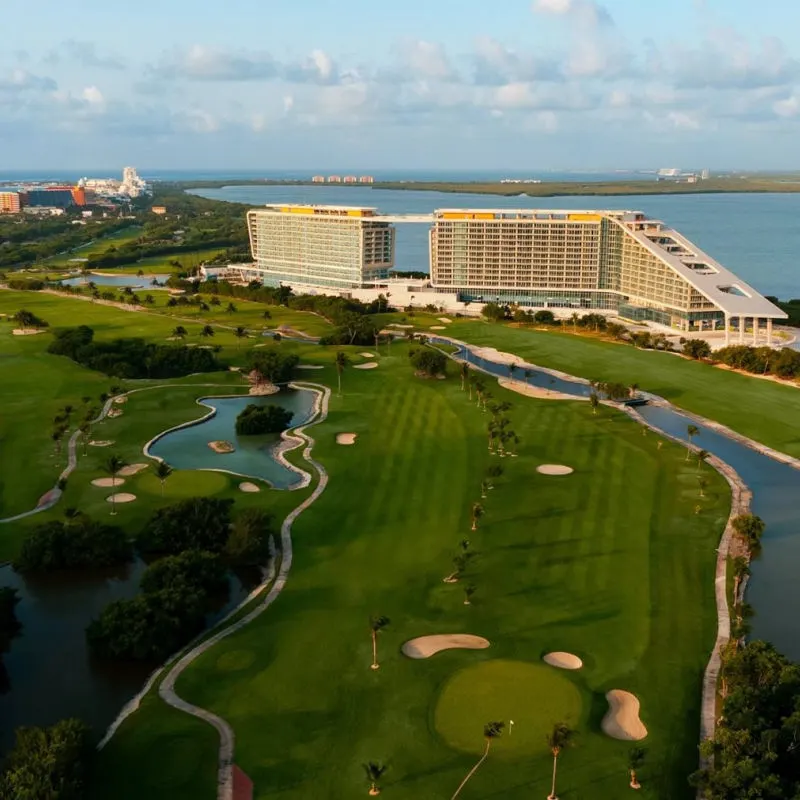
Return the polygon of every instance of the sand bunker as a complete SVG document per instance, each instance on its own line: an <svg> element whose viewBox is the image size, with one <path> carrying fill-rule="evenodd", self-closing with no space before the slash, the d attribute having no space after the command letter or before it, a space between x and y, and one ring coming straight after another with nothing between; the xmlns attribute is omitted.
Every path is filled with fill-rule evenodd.
<svg viewBox="0 0 800 800"><path fill-rule="evenodd" d="M439 331L447 329L444 327L446 326L431 326L430 330Z"/></svg>
<svg viewBox="0 0 800 800"><path fill-rule="evenodd" d="M644 739L649 733L639 717L640 702L637 697L631 693L621 690L611 690L605 694L609 704L609 708L601 722L601 729L610 737L625 741L638 741Z"/></svg>
<svg viewBox="0 0 800 800"><path fill-rule="evenodd" d="M136 464L127 465L118 470L118 475L127 477L132 476L138 473L143 470L147 469L149 465L146 463L134 463Z"/></svg>
<svg viewBox="0 0 800 800"><path fill-rule="evenodd" d="M378 367L378 362L369 362L362 364L354 365L353 368L356 369L366 370L373 369Z"/></svg>
<svg viewBox="0 0 800 800"><path fill-rule="evenodd" d="M552 652L543 656L543 661L549 665L562 669L571 670L577 670L583 668L583 663L581 659L573 654L562 652Z"/></svg>
<svg viewBox="0 0 800 800"><path fill-rule="evenodd" d="M91 481L92 485L105 488L117 486L124 484L124 479L119 477L114 478L109 477L105 478L98 478Z"/></svg>
<svg viewBox="0 0 800 800"><path fill-rule="evenodd" d="M115 443L114 440L91 440L89 443L90 446L99 447L107 447L112 445Z"/></svg>
<svg viewBox="0 0 800 800"><path fill-rule="evenodd" d="M452 319L445 317L440 317L437 319L441 322L446 323L451 323L452 321Z"/></svg>
<svg viewBox="0 0 800 800"><path fill-rule="evenodd" d="M407 324L390 323L388 327L392 327L402 329L410 329L414 327L413 325Z"/></svg>
<svg viewBox="0 0 800 800"><path fill-rule="evenodd" d="M537 472L545 475L558 476L568 475L574 472L573 468L565 465L548 464L544 464L537 467Z"/></svg>
<svg viewBox="0 0 800 800"><path fill-rule="evenodd" d="M105 500L110 503L112 502L117 503L127 503L132 502L136 500L136 495L128 493L117 493L109 496Z"/></svg>
<svg viewBox="0 0 800 800"><path fill-rule="evenodd" d="M375 354L374 353L366 352L363 352L359 353L360 356L366 358L374 358Z"/></svg>
<svg viewBox="0 0 800 800"><path fill-rule="evenodd" d="M560 400L588 400L589 398L578 397L547 388L525 383L519 380L512 380L505 378L501 378L497 381L502 387L522 395L539 399Z"/></svg>
<svg viewBox="0 0 800 800"><path fill-rule="evenodd" d="M107 416L111 418L116 418L122 416L123 412L121 409L115 408L111 408L108 412Z"/></svg>
<svg viewBox="0 0 800 800"><path fill-rule="evenodd" d="M236 372L241 372L241 370L242 368L238 366L229 366L229 371Z"/></svg>
<svg viewBox="0 0 800 800"><path fill-rule="evenodd" d="M341 445L352 445L356 443L357 433L340 433L336 435L336 442Z"/></svg>
<svg viewBox="0 0 800 800"><path fill-rule="evenodd" d="M446 634L444 635L432 635L420 637L405 642L402 646L402 651L407 657L415 659L422 659L430 657L441 651L451 649L485 649L490 646L490 642L482 637L466 634Z"/></svg>
<svg viewBox="0 0 800 800"><path fill-rule="evenodd" d="M113 402L116 404L120 404L120 405L125 403L128 401L128 397L123 395L123 396L114 397Z"/></svg>
<svg viewBox="0 0 800 800"><path fill-rule="evenodd" d="M46 331L42 329L15 329L11 332L16 336L20 336L40 334Z"/></svg>
<svg viewBox="0 0 800 800"><path fill-rule="evenodd" d="M250 482L243 482L239 484L239 488L242 492L249 493L257 493L261 491L259 486L254 483Z"/></svg>
<svg viewBox="0 0 800 800"><path fill-rule="evenodd" d="M488 347L474 348L473 351L478 357L506 365L513 364L520 366L524 366L524 360L513 354L501 352L494 348Z"/></svg>
<svg viewBox="0 0 800 800"><path fill-rule="evenodd" d="M234 452L235 448L233 444L227 441L222 440L208 441L208 446L215 452L219 454L225 454Z"/></svg>
<svg viewBox="0 0 800 800"><path fill-rule="evenodd" d="M302 370L317 370L324 369L324 365L301 364L295 368Z"/></svg>

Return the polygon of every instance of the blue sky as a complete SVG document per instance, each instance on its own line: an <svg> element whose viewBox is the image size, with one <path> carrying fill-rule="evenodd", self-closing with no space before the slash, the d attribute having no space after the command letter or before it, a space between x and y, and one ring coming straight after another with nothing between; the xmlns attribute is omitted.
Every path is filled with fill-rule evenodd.
<svg viewBox="0 0 800 800"><path fill-rule="evenodd" d="M39 0L34 4L0 0L0 169L115 168L131 162L145 169L492 169L521 171L665 166L758 169L800 168L796 144L800 130L800 4L794 0L663 0L405 0L400 5L367 0L230 0L208 4L185 0L141 0L135 5L96 0Z"/></svg>

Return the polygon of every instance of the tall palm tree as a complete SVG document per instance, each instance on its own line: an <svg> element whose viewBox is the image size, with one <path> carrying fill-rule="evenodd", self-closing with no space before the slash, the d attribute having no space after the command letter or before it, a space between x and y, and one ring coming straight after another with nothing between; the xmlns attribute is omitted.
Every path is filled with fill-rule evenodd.
<svg viewBox="0 0 800 800"><path fill-rule="evenodd" d="M593 414L597 414L597 412L599 405L599 396L596 391L593 390L590 395L589 398L592 409Z"/></svg>
<svg viewBox="0 0 800 800"><path fill-rule="evenodd" d="M738 556L732 560L732 568L734 579L734 586L733 591L734 603L735 605L738 601L740 585L744 578L750 574L750 569L748 560L743 556Z"/></svg>
<svg viewBox="0 0 800 800"><path fill-rule="evenodd" d="M173 329L172 336L176 338L181 339L185 338L187 334L187 331L185 327L180 324Z"/></svg>
<svg viewBox="0 0 800 800"><path fill-rule="evenodd" d="M336 352L335 365L337 373L338 385L338 395L341 396L342 392L341 384L342 374L348 363L347 355L342 351Z"/></svg>
<svg viewBox="0 0 800 800"><path fill-rule="evenodd" d="M705 490L708 485L708 480L702 476L698 478L698 482L700 494L700 497L703 498L705 497Z"/></svg>
<svg viewBox="0 0 800 800"><path fill-rule="evenodd" d="M80 425L79 429L83 446L83 455L86 457L89 438L89 434L91 430L91 426L89 420L84 420Z"/></svg>
<svg viewBox="0 0 800 800"><path fill-rule="evenodd" d="M382 616L373 616L370 620L370 625L372 642L373 660L371 667L374 670L379 669L379 664L377 658L377 639L378 633L391 623L388 617Z"/></svg>
<svg viewBox="0 0 800 800"><path fill-rule="evenodd" d="M161 486L161 495L163 499L164 493L165 483L167 479L172 473L172 469L165 461L160 461L157 466L155 471L156 477L160 480Z"/></svg>
<svg viewBox="0 0 800 800"><path fill-rule="evenodd" d="M464 605L471 605L471 599L474 595L477 590L477 588L474 584L470 583L465 586L464 591Z"/></svg>
<svg viewBox="0 0 800 800"><path fill-rule="evenodd" d="M640 789L641 785L637 780L636 774L643 764L645 759L646 752L644 748L638 747L634 747L629 751L628 760L628 768L630 776L630 781L629 786L633 789Z"/></svg>
<svg viewBox="0 0 800 800"><path fill-rule="evenodd" d="M381 790L378 784L382 776L387 770L386 766L378 762L370 762L363 765L366 774L367 780L370 785L369 796L376 796L380 794Z"/></svg>
<svg viewBox="0 0 800 800"><path fill-rule="evenodd" d="M477 530L478 520L484 515L485 511L483 506L479 503L475 502L472 507L471 516L472 521L472 525L471 529L474 531Z"/></svg>
<svg viewBox="0 0 800 800"><path fill-rule="evenodd" d="M710 454L708 451L702 449L697 453L698 463L698 472L699 472L702 464L709 458Z"/></svg>
<svg viewBox="0 0 800 800"><path fill-rule="evenodd" d="M237 339L237 348L239 347L242 339L247 337L248 333L245 327L239 326L235 329L234 334Z"/></svg>
<svg viewBox="0 0 800 800"><path fill-rule="evenodd" d="M558 758L562 750L571 744L576 732L563 722L554 723L553 730L545 737L554 759L551 792L547 800L558 800L556 793L556 779Z"/></svg>
<svg viewBox="0 0 800 800"><path fill-rule="evenodd" d="M226 313L231 314L236 313L237 309L235 305L231 302L229 302L226 308ZM212 302L213 304L213 299Z"/></svg>
<svg viewBox="0 0 800 800"><path fill-rule="evenodd" d="M486 759L488 757L492 741L496 738L500 737L505 726L505 722L488 722L484 727L485 746L483 754L479 760L467 775L452 796L451 800L455 800L458 796L466 784L471 778Z"/></svg>
<svg viewBox="0 0 800 800"><path fill-rule="evenodd" d="M689 424L687 427L687 433L689 441L690 446L687 450L686 460L688 461L691 453L691 445L693 445L693 441L695 436L699 435L699 429L693 424Z"/></svg>
<svg viewBox="0 0 800 800"><path fill-rule="evenodd" d="M214 330L212 326L207 324L201 329L200 335L205 338L214 337Z"/></svg>
<svg viewBox="0 0 800 800"><path fill-rule="evenodd" d="M514 363L510 363L508 366L509 374L509 376L512 380L517 369L517 365Z"/></svg>
<svg viewBox="0 0 800 800"><path fill-rule="evenodd" d="M469 377L470 366L468 362L464 361L461 365L460 369L461 379L461 387L462 391L464 390Z"/></svg>
<svg viewBox="0 0 800 800"><path fill-rule="evenodd" d="M111 514L116 515L115 502L115 494L114 487L119 471L127 464L124 460L116 454L112 454L105 462L103 466L104 471L112 478L112 509Z"/></svg>

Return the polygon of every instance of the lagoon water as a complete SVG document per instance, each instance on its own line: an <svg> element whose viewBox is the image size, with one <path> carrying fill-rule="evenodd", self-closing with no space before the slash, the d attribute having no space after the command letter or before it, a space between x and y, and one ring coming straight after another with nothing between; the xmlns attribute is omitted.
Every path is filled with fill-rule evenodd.
<svg viewBox="0 0 800 800"><path fill-rule="evenodd" d="M264 397L240 396L225 398L202 398L203 405L215 409L215 415L203 422L168 433L156 441L150 448L150 454L165 460L170 466L180 469L217 469L266 480L276 488L287 489L299 483L301 476L278 463L271 455L279 440L276 435L238 437L235 430L236 417L248 404L281 406L293 412L292 426L298 425L309 419L313 410L314 396L311 392L283 389L278 394ZM236 448L234 453L219 454L208 448L208 442L217 440L230 441Z"/></svg>
<svg viewBox="0 0 800 800"><path fill-rule="evenodd" d="M219 189L199 189L192 192L204 197L256 205L283 202L374 206L386 214L427 214L438 208L459 207L499 208L628 209L640 210L671 225L761 292L785 299L800 297L800 194L736 194L621 196L617 197L589 196L531 198L526 196L506 197L474 194L375 189L359 186L288 186L271 185L267 186L232 186ZM428 226L423 224L397 225L396 269L428 271Z"/></svg>

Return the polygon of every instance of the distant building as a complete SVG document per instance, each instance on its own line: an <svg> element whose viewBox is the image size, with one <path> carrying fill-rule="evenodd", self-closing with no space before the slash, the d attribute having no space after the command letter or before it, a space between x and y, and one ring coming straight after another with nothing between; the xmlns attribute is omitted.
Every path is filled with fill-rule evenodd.
<svg viewBox="0 0 800 800"><path fill-rule="evenodd" d="M340 183L343 181L342 180L341 176L336 175L332 175L327 178L327 182L330 183Z"/></svg>
<svg viewBox="0 0 800 800"><path fill-rule="evenodd" d="M151 206L151 212L158 215L165 215L167 212L167 208L164 206Z"/></svg>
<svg viewBox="0 0 800 800"><path fill-rule="evenodd" d="M374 183L374 177L370 175L364 175L359 178L359 183L364 184L370 184Z"/></svg>
<svg viewBox="0 0 800 800"><path fill-rule="evenodd" d="M325 183L325 176L317 175L312 177L312 183Z"/></svg>
<svg viewBox="0 0 800 800"><path fill-rule="evenodd" d="M357 176L352 175L344 176L343 183L348 184L354 184L358 182L358 180Z"/></svg>
<svg viewBox="0 0 800 800"><path fill-rule="evenodd" d="M386 278L394 262L395 232L391 224L376 217L375 209L362 207L294 205L286 204L250 210L247 215L248 226L252 251L259 277L268 285L278 286L282 283L338 288L351 288Z"/></svg>
<svg viewBox="0 0 800 800"><path fill-rule="evenodd" d="M710 178L710 170L706 168L707 169L703 169L700 176L702 180L709 180Z"/></svg>
<svg viewBox="0 0 800 800"><path fill-rule="evenodd" d="M19 213L22 208L22 204L21 197L19 192L5 191L0 192L0 214L8 214Z"/></svg>
<svg viewBox="0 0 800 800"><path fill-rule="evenodd" d="M75 204L72 192L72 188L67 186L55 186L42 189L31 189L24 193L23 198L23 205L27 207L35 208L39 207L44 208L59 208L64 209L70 207Z"/></svg>
<svg viewBox="0 0 800 800"><path fill-rule="evenodd" d="M80 186L76 186L71 189L73 200L75 205L80 206L85 206L87 203L87 196L86 189Z"/></svg>

